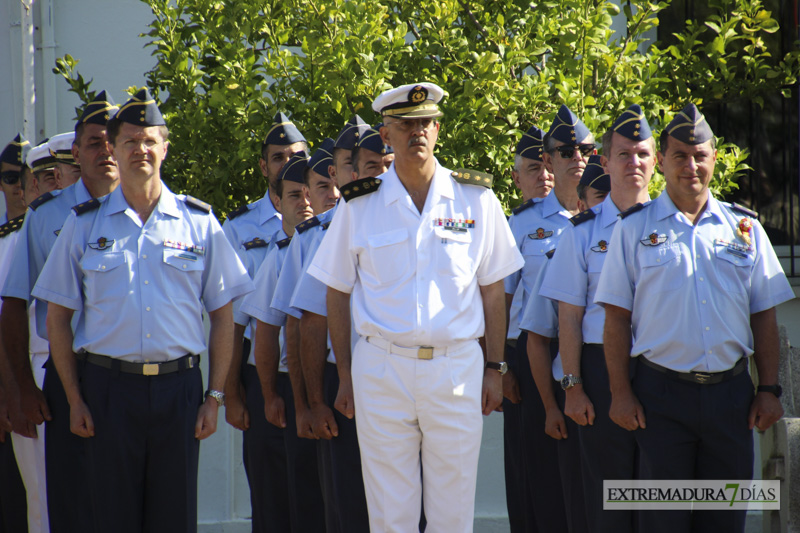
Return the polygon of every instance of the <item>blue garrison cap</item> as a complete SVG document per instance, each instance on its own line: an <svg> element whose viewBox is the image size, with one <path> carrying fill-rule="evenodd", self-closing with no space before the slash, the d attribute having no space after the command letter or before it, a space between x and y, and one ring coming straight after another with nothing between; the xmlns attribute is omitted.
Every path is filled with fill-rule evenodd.
<svg viewBox="0 0 800 533"><path fill-rule="evenodd" d="M610 192L611 186L610 177L605 171L601 163L601 156L597 155L590 156L579 183L603 192Z"/></svg>
<svg viewBox="0 0 800 533"><path fill-rule="evenodd" d="M356 114L348 121L339 133L335 141L334 148L339 148L349 150L355 148L358 142L361 137L370 127L360 116Z"/></svg>
<svg viewBox="0 0 800 533"><path fill-rule="evenodd" d="M290 145L299 142L307 142L305 138L299 130L289 118L284 113L280 112L275 115L271 129L268 131L262 144L262 150L269 144L283 146Z"/></svg>
<svg viewBox="0 0 800 533"><path fill-rule="evenodd" d="M677 114L664 130L668 135L686 144L695 145L701 144L712 139L714 135L705 118L695 105L692 103L686 106L682 111Z"/></svg>
<svg viewBox="0 0 800 533"><path fill-rule="evenodd" d="M298 151L293 154L281 170L278 177L279 181L290 181L302 184L304 184L304 177L309 159L305 151Z"/></svg>
<svg viewBox="0 0 800 533"><path fill-rule="evenodd" d="M389 152L386 145L384 144L379 132L376 129L368 128L361 136L358 140L356 146L360 149L366 149L380 155L385 155Z"/></svg>
<svg viewBox="0 0 800 533"><path fill-rule="evenodd" d="M143 88L130 98L127 102L122 105L114 118L121 121L143 127L147 127L167 125L154 99L149 92L147 88Z"/></svg>
<svg viewBox="0 0 800 533"><path fill-rule="evenodd" d="M321 144L312 155L307 164L308 168L321 175L330 178L328 171L328 167L333 164L332 154L334 147L334 140L330 138L325 138Z"/></svg>
<svg viewBox="0 0 800 533"><path fill-rule="evenodd" d="M76 130L80 124L92 123L94 124L105 125L109 119L113 118L119 110L111 97L103 90L95 96L93 100L86 105L82 113L75 126Z"/></svg>
<svg viewBox="0 0 800 533"><path fill-rule="evenodd" d="M516 155L526 158L534 160L542 161L543 145L543 140L545 132L536 126L532 126L522 137L516 147Z"/></svg>
<svg viewBox="0 0 800 533"><path fill-rule="evenodd" d="M638 104L633 104L624 112L620 116L611 127L612 131L634 141L646 140L652 137L652 132L641 108Z"/></svg>
<svg viewBox="0 0 800 533"><path fill-rule="evenodd" d="M548 134L552 138L568 145L574 145L578 144L592 134L582 121L563 103L554 119Z"/></svg>
<svg viewBox="0 0 800 533"><path fill-rule="evenodd" d="M26 154L30 147L30 143L24 137L20 132L3 150L0 154L0 162L4 162L9 164L21 166L26 162Z"/></svg>

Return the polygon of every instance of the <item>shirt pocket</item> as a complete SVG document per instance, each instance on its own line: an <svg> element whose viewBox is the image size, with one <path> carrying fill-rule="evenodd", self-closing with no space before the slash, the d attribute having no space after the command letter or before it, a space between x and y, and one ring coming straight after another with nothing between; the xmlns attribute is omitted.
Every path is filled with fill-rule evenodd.
<svg viewBox="0 0 800 533"><path fill-rule="evenodd" d="M81 260L81 266L84 276L84 293L87 301L95 305L102 305L103 302L118 299L122 290L127 290L130 284L130 277L129 270L126 266L127 261L125 252L102 252L85 255Z"/></svg>
<svg viewBox="0 0 800 533"><path fill-rule="evenodd" d="M748 293L750 288L751 280L751 274L754 263L754 252L732 251L725 244L715 244L716 270L720 283L724 289L732 292L741 293Z"/></svg>
<svg viewBox="0 0 800 533"><path fill-rule="evenodd" d="M384 233L369 235L367 239L368 243L371 262L373 266L375 278L382 283L390 283L396 281L408 272L410 263L408 244L408 231L404 227Z"/></svg>
<svg viewBox="0 0 800 533"><path fill-rule="evenodd" d="M684 286L690 275L687 262L682 256L680 248L676 246L660 246L656 247L649 247L639 253L639 263L641 267L641 279L636 285L646 291L661 292L676 290Z"/></svg>
<svg viewBox="0 0 800 533"><path fill-rule="evenodd" d="M164 248L163 253L162 284L161 290L168 291L172 298L178 299L185 297L193 301L200 298L202 287L202 278L204 267L204 256L183 250Z"/></svg>
<svg viewBox="0 0 800 533"><path fill-rule="evenodd" d="M474 266L475 262L470 252L473 239L472 233L468 231L463 232L448 230L437 226L434 230L436 251L436 270L446 276L473 278L475 274Z"/></svg>

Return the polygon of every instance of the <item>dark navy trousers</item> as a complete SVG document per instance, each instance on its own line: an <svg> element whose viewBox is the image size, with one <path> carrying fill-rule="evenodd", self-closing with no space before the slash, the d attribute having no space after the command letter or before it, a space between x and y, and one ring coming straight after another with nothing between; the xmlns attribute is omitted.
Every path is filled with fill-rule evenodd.
<svg viewBox="0 0 800 533"><path fill-rule="evenodd" d="M594 425L578 426L580 434L585 493L589 518L593 531L600 533L632 533L635 529L636 516L634 511L619 510L603 511L603 480L636 479L637 472L638 450L634 433L624 429L612 421L609 415L611 400L609 380L602 344L584 344L581 359L581 373L584 391L594 405L595 417ZM631 376L636 368L631 366Z"/></svg>
<svg viewBox="0 0 800 533"><path fill-rule="evenodd" d="M748 413L755 394L749 372L743 372L725 382L711 385L703 385L679 380L639 363L633 382L633 390L643 407L646 420L646 428L634 431L640 450L640 478L645 479L679 480L684 479L752 479L754 456L753 431L748 428ZM744 532L746 511L704 511L671 510L667 511L639 511L640 531L650 533L739 533Z"/></svg>
<svg viewBox="0 0 800 533"><path fill-rule="evenodd" d="M0 443L0 533L9 533L24 532L28 530L27 517L26 491L18 469L10 434L5 434L5 443Z"/></svg>
<svg viewBox="0 0 800 533"><path fill-rule="evenodd" d="M564 414L568 438L556 441L560 475L567 520L567 532L572 533L585 533L597 531L596 526L593 522L591 529L589 525L584 489L584 476L581 459L581 435L578 429L579 427L572 419ZM554 381L553 385L559 407L563 414L565 403L565 394L560 383Z"/></svg>
<svg viewBox="0 0 800 533"><path fill-rule="evenodd" d="M524 449L522 439L522 404L514 404L504 397L503 402L504 438L504 465L506 498L510 529L510 533L526 533L526 507L523 457ZM505 360L509 367L509 372L513 372L519 381L519 369L516 358L516 347L507 344L505 350Z"/></svg>
<svg viewBox="0 0 800 533"><path fill-rule="evenodd" d="M91 502L89 495L89 480L87 470L85 439L73 434L70 429L70 407L62 384L51 357L45 364L46 370L42 389L52 416L52 421L45 421L45 455L48 515L51 533L84 533L94 531ZM78 362L79 376L82 371L84 363Z"/></svg>

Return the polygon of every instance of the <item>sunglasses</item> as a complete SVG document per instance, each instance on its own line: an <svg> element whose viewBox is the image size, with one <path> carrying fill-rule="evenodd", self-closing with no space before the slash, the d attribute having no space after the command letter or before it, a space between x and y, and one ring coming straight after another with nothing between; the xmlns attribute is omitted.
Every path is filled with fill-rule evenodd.
<svg viewBox="0 0 800 533"><path fill-rule="evenodd" d="M20 179L20 171L6 171L1 173L0 174L0 179L4 183L10 185L16 184Z"/></svg>
<svg viewBox="0 0 800 533"><path fill-rule="evenodd" d="M583 157L588 157L593 154L596 148L594 142L589 144L583 144L572 146L564 145L566 146L560 146L556 148L560 155L562 159L568 159L572 158L574 154L576 149L579 149Z"/></svg>

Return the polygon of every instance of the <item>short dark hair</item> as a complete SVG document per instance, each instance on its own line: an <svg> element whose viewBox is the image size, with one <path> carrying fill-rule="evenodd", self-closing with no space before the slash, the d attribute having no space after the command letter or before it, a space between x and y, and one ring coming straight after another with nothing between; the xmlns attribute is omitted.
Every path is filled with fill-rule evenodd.
<svg viewBox="0 0 800 533"><path fill-rule="evenodd" d="M666 131L662 131L659 142L659 150L662 154L665 154L668 148L669 144L669 137L671 137ZM712 136L711 140L711 146L712 150L716 150L716 137Z"/></svg>
<svg viewBox="0 0 800 533"><path fill-rule="evenodd" d="M114 144L121 128L123 121L115 117L108 120L106 127L107 139L109 143ZM158 128L164 142L168 141L169 131L166 125L159 125Z"/></svg>
<svg viewBox="0 0 800 533"><path fill-rule="evenodd" d="M24 191L25 189L28 175L35 178L35 174L32 171L27 165L23 165L20 171L20 180L19 178L20 188Z"/></svg>
<svg viewBox="0 0 800 533"><path fill-rule="evenodd" d="M576 188L578 197L581 201L586 202L587 200L587 191L589 187L590 186L582 183L579 183Z"/></svg>
<svg viewBox="0 0 800 533"><path fill-rule="evenodd" d="M358 174L359 172L358 168L359 160L360 159L359 155L364 149L357 146L352 149L351 154L351 163L353 167L353 171Z"/></svg>
<svg viewBox="0 0 800 533"><path fill-rule="evenodd" d="M548 131L545 135L543 139L543 148L545 152L552 153L556 148L555 141Z"/></svg>

